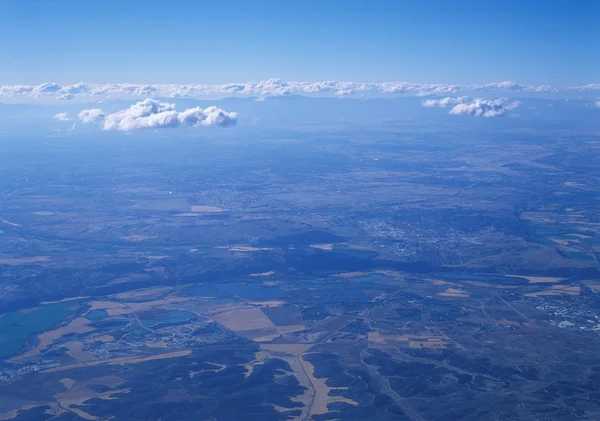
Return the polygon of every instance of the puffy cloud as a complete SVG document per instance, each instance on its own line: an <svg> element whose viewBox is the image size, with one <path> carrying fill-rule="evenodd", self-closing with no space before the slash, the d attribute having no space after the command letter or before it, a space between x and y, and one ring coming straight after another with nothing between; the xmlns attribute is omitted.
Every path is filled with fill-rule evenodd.
<svg viewBox="0 0 600 421"><path fill-rule="evenodd" d="M59 99L64 100L98 97L118 99L159 97L166 98L219 98L232 96L247 97L263 97L289 95L328 96L378 96L408 94L421 96L449 94L458 92L477 91L538 92L556 92L560 89L546 85L524 85L509 81L498 82L480 85L424 84L405 82L393 82L371 83L332 81L284 81L279 78L256 82L232 83L219 85L197 84L157 84L149 85L124 83L96 84L78 83L70 85L61 85L54 83L46 83L39 85L0 85L0 97L11 97ZM588 91L600 89L600 84L590 84L585 86L573 87L564 90Z"/></svg>
<svg viewBox="0 0 600 421"><path fill-rule="evenodd" d="M506 112L514 109L520 105L518 101L509 102L507 98L491 99L491 100L479 98L469 101L467 96L461 97L447 97L439 99L430 99L422 101L422 105L426 107L446 107L453 106L448 114L457 115L480 116L485 117L495 117L504 116Z"/></svg>
<svg viewBox="0 0 600 421"><path fill-rule="evenodd" d="M504 116L507 111L514 109L519 106L519 101L509 102L504 98L490 100L478 98L469 103L459 103L452 108L449 113L453 115L463 115L489 117L497 117Z"/></svg>
<svg viewBox="0 0 600 421"><path fill-rule="evenodd" d="M462 103L466 101L468 97L446 97L439 99L430 99L422 101L422 105L426 107L447 107L450 105L454 105Z"/></svg>
<svg viewBox="0 0 600 421"><path fill-rule="evenodd" d="M78 117L81 122L85 124L94 123L104 120L105 115L101 109L88 109L81 111L78 115Z"/></svg>
<svg viewBox="0 0 600 421"><path fill-rule="evenodd" d="M162 102L148 98L116 113L106 115L99 109L84 110L78 116L83 123L103 121L103 130L112 130L129 131L148 128L173 128L182 125L186 125L190 127L207 126L215 125L225 127L236 125L238 115L234 112L227 112L219 108L212 106L205 109L198 107L188 109L177 113L175 104Z"/></svg>
<svg viewBox="0 0 600 421"><path fill-rule="evenodd" d="M72 119L68 117L67 113L63 112L61 112L56 114L52 117L56 120L61 121L71 121Z"/></svg>

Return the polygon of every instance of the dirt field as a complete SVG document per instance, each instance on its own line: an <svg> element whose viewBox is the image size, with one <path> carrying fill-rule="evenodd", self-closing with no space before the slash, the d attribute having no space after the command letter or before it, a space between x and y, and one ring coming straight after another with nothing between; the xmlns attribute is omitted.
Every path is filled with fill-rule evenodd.
<svg viewBox="0 0 600 421"><path fill-rule="evenodd" d="M169 353L159 354L146 357L122 357L110 359L93 361L85 363L79 363L55 367L42 371L44 373L56 372L91 366L102 365L117 365L132 364L169 358L176 358L190 355L192 351L190 350L183 350Z"/></svg>
<svg viewBox="0 0 600 421"><path fill-rule="evenodd" d="M437 294L439 296L446 297L463 298L467 298L470 296L465 291L458 289L453 288L449 288L445 291Z"/></svg>
<svg viewBox="0 0 600 421"><path fill-rule="evenodd" d="M215 320L227 327L229 329L235 331L245 331L259 329L274 328L273 324L263 313L259 308L251 307L253 308L238 308L216 314L212 316Z"/></svg>

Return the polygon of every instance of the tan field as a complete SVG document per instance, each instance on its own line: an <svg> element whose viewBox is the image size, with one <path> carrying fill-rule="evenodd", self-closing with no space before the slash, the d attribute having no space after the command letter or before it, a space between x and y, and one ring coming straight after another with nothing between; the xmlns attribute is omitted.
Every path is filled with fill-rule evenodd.
<svg viewBox="0 0 600 421"><path fill-rule="evenodd" d="M75 380L68 378L63 378L59 380L68 390L70 390L76 382Z"/></svg>
<svg viewBox="0 0 600 421"><path fill-rule="evenodd" d="M445 291L437 294L439 296L446 297L463 298L467 298L470 296L465 291L453 288L449 288Z"/></svg>
<svg viewBox="0 0 600 421"><path fill-rule="evenodd" d="M155 288L148 288L131 291L117 294L112 297L119 299L126 299L139 298L146 297L154 295L161 295L173 290L173 287L157 287Z"/></svg>
<svg viewBox="0 0 600 421"><path fill-rule="evenodd" d="M498 324L505 326L507 325L511 325L516 327L520 327L521 325L522 324L516 321L513 321L505 319L501 319L503 320L498 320Z"/></svg>
<svg viewBox="0 0 600 421"><path fill-rule="evenodd" d="M68 342L64 344L68 349L67 354L76 360L80 362L86 362L96 360L95 357L83 351L83 343L78 341L71 341L73 342Z"/></svg>
<svg viewBox="0 0 600 421"><path fill-rule="evenodd" d="M259 308L252 307L250 308L238 308L216 314L212 316L216 321L222 324L229 329L235 331L245 331L259 329L274 328L273 324L263 313Z"/></svg>
<svg viewBox="0 0 600 421"><path fill-rule="evenodd" d="M313 404L311 410L311 415L315 414L319 415L329 413L328 404L336 402L344 402L355 406L359 403L344 397L338 396L329 396L329 393L333 390L340 390L345 388L333 388L326 385L327 378L318 378L314 376L315 367L301 355L300 360L313 385L315 395Z"/></svg>
<svg viewBox="0 0 600 421"><path fill-rule="evenodd" d="M284 326L276 326L276 330L281 334L285 334L288 333L301 331L306 329L304 325L286 325Z"/></svg>
<svg viewBox="0 0 600 421"><path fill-rule="evenodd" d="M277 353L284 353L289 354L293 356L299 356L304 353L314 345L310 344L261 344L260 346L262 350L265 350Z"/></svg>
<svg viewBox="0 0 600 421"><path fill-rule="evenodd" d="M55 401L38 402L30 404L26 404L0 415L0 420L6 420L16 418L20 412L41 406L50 406L44 413L54 417L58 417L64 413L71 412L86 420L95 420L98 418L77 407L85 406L85 402L91 399L117 399L111 395L122 393L128 393L131 389L114 390L102 393L92 391L86 386L89 384L101 384L112 388L121 384L125 381L117 376L113 375L95 378L85 381L78 381L68 378L62 378L58 381L68 390L54 395Z"/></svg>
<svg viewBox="0 0 600 421"><path fill-rule="evenodd" d="M562 280L561 278L551 277L542 277L528 276L524 276L522 277L526 279L531 283L553 283L558 282Z"/></svg>
<svg viewBox="0 0 600 421"><path fill-rule="evenodd" d="M584 283L584 285L596 291L600 291L600 283L595 281L587 280L582 282Z"/></svg>
<svg viewBox="0 0 600 421"><path fill-rule="evenodd" d="M94 330L94 328L87 326L92 322L84 317L79 317L66 325L53 330L42 333L37 336L38 344L36 347L25 353L17 356L11 359L17 361L22 360L36 355L50 345L56 340L67 334L83 334Z"/></svg>
<svg viewBox="0 0 600 421"><path fill-rule="evenodd" d="M117 365L132 364L163 359L182 357L190 355L192 351L190 350L183 350L169 353L159 354L146 357L122 357L102 360L98 360L85 363L79 363L55 367L42 371L45 373L56 372L78 368L100 365Z"/></svg>

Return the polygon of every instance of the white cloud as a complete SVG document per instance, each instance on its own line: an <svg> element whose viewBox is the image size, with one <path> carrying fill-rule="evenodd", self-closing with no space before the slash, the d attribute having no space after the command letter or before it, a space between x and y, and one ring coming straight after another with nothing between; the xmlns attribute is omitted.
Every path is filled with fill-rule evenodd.
<svg viewBox="0 0 600 421"><path fill-rule="evenodd" d="M448 114L457 115L480 116L487 117L495 117L504 116L506 112L516 108L520 105L518 101L509 102L507 98L491 99L491 100L479 98L469 101L467 97L447 97L439 99L430 99L422 101L422 105L426 107L446 107L453 106Z"/></svg>
<svg viewBox="0 0 600 421"><path fill-rule="evenodd" d="M61 112L56 114L52 117L56 120L61 121L71 121L72 119L68 117L67 113L63 112Z"/></svg>
<svg viewBox="0 0 600 421"><path fill-rule="evenodd" d="M237 114L233 112L227 112L214 106L203 109L199 107L187 109L181 112L175 111L175 104L162 102L148 98L116 113L106 115L99 109L84 110L78 116L83 123L103 121L103 130L112 130L129 131L147 128L171 128L185 125L192 127L217 125L224 127L235 125L237 121Z"/></svg>
<svg viewBox="0 0 600 421"><path fill-rule="evenodd" d="M446 107L450 105L454 105L462 103L466 101L468 97L464 96L462 97L447 97L439 99L428 99L422 101L422 105L426 107Z"/></svg>
<svg viewBox="0 0 600 421"><path fill-rule="evenodd" d="M386 96L404 94L423 96L472 91L540 92L557 92L561 89L546 85L524 85L509 81L498 82L480 85L425 84L406 82L393 82L371 83L332 81L284 81L279 78L256 82L232 83L219 85L197 84L157 84L149 85L124 83L96 84L78 83L70 85L61 85L54 83L46 83L39 85L0 85L0 97L71 100L78 98L94 98L125 99L157 97L168 98L220 98L233 96L240 97L263 97L289 95L295 95L343 97L350 96ZM585 91L600 90L600 84L591 84L582 86L567 88L563 91Z"/></svg>
<svg viewBox="0 0 600 421"><path fill-rule="evenodd" d="M81 111L78 115L78 117L81 122L85 124L94 123L104 120L105 115L101 109L88 109Z"/></svg>
<svg viewBox="0 0 600 421"><path fill-rule="evenodd" d="M600 91L600 83L593 83L585 85L572 87L571 90L580 91Z"/></svg>
<svg viewBox="0 0 600 421"><path fill-rule="evenodd" d="M490 100L478 98L469 103L460 103L456 105L450 110L449 114L456 115L481 116L484 117L497 117L504 116L508 110L512 110L519 106L519 101L509 102L504 98Z"/></svg>

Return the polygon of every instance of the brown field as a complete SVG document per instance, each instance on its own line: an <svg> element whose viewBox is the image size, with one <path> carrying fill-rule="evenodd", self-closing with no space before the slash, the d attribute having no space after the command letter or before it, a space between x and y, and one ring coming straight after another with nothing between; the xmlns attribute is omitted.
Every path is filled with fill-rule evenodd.
<svg viewBox="0 0 600 421"><path fill-rule="evenodd" d="M109 316L116 316L149 310L155 307L162 307L171 304L176 304L190 301L190 297L182 297L171 296L158 300L143 302L111 303L117 305L112 305L104 308ZM107 304L111 302L103 302Z"/></svg>
<svg viewBox="0 0 600 421"><path fill-rule="evenodd" d="M384 344L396 342L401 342L403 346L407 346L410 348L446 348L450 339L446 336L419 334L408 334L398 335L400 334L383 335L378 332L369 333L368 339L370 342L374 342L378 344Z"/></svg>
<svg viewBox="0 0 600 421"><path fill-rule="evenodd" d="M596 291L600 291L600 283L595 281L587 280L586 280L582 282L584 283L583 284L592 289Z"/></svg>
<svg viewBox="0 0 600 421"><path fill-rule="evenodd" d="M37 355L41 351L50 345L56 340L67 334L80 334L89 332L95 329L87 325L91 323L91 321L83 317L79 317L66 325L53 330L42 333L37 336L38 344L36 347L25 353L12 358L15 362L21 360Z"/></svg>
<svg viewBox="0 0 600 421"><path fill-rule="evenodd" d="M91 399L118 399L111 395L122 393L128 393L130 389L113 390L102 393L92 391L86 386L89 384L102 384L110 387L114 387L123 383L123 379L116 376L106 376L80 382L76 382L70 379L66 379L73 382L68 391L56 394L54 397L59 405L63 410L72 412L85 419L90 420L95 420L98 418L92 415L79 408L73 408L73 406L80 407L85 406L85 402ZM64 384L63 379L59 380Z"/></svg>
<svg viewBox="0 0 600 421"><path fill-rule="evenodd" d="M191 212L198 213L219 213L225 211L225 209L219 207L213 206L203 206L199 205L201 206L191 206Z"/></svg>
<svg viewBox="0 0 600 421"><path fill-rule="evenodd" d="M503 326L510 325L518 327L522 326L520 325L522 324L516 321L513 321L505 319L500 319L502 320L498 320L498 324L503 325Z"/></svg>
<svg viewBox="0 0 600 421"><path fill-rule="evenodd" d="M269 357L270 353L263 351L258 351L255 356L255 360L252 361L244 365L245 370L246 368L245 377L246 377L250 376L254 370L255 366L264 364L264 359L268 357ZM261 347L263 346L262 344Z"/></svg>
<svg viewBox="0 0 600 421"><path fill-rule="evenodd" d="M84 362L96 360L95 357L83 351L83 343L76 341L71 341L73 342L68 342L64 344L69 350L65 353L80 362Z"/></svg>
<svg viewBox="0 0 600 421"><path fill-rule="evenodd" d="M453 288L449 288L445 291L437 294L439 296L446 297L463 298L467 298L470 296L465 291L458 289Z"/></svg>
<svg viewBox="0 0 600 421"><path fill-rule="evenodd" d="M233 331L245 331L259 329L265 329L269 328L274 329L274 325L264 314L259 308L252 307L250 308L238 308L216 314L212 316L216 321Z"/></svg>
<svg viewBox="0 0 600 421"><path fill-rule="evenodd" d="M465 281L465 283L476 286L483 287L496 287L486 282L480 281Z"/></svg>
<svg viewBox="0 0 600 421"><path fill-rule="evenodd" d="M246 331L236 332L241 336L245 337L259 343L270 342L274 339L278 338L280 335L277 331L270 331L259 333L257 333L262 331L252 330L254 331Z"/></svg>
<svg viewBox="0 0 600 421"><path fill-rule="evenodd" d="M379 332L370 332L368 335L368 342L384 343L400 341L401 342L408 342L408 338L404 335L392 334L382 334Z"/></svg>
<svg viewBox="0 0 600 421"><path fill-rule="evenodd" d="M527 276L523 276L521 277L526 279L531 283L553 283L558 282L562 280L562 278L550 277L543 277Z"/></svg>
<svg viewBox="0 0 600 421"><path fill-rule="evenodd" d="M105 309L103 310L118 308L124 308L126 307L122 304L117 302L109 301L93 301L89 303L91 307L90 310L98 310Z"/></svg>
<svg viewBox="0 0 600 421"><path fill-rule="evenodd" d="M101 336L96 336L87 340L86 343L99 342L104 342L102 343L110 342L114 341L114 337L110 335L99 335Z"/></svg>
<svg viewBox="0 0 600 421"><path fill-rule="evenodd" d="M283 334L301 331L306 329L307 328L303 325L286 325L282 326L276 326L276 330L281 334Z"/></svg>
<svg viewBox="0 0 600 421"><path fill-rule="evenodd" d="M63 378L59 380L68 390L70 390L76 382L75 380L68 378Z"/></svg>
<svg viewBox="0 0 600 421"><path fill-rule="evenodd" d="M41 372L44 373L56 372L78 368L100 365L119 365L132 364L163 359L182 357L190 355L192 351L190 350L183 350L169 353L159 354L146 357L122 357L102 360L98 360L85 363L80 363L54 367Z"/></svg>
<svg viewBox="0 0 600 421"><path fill-rule="evenodd" d="M3 414L0 413L0 420L4 420L16 418L20 411L25 411L40 406L50 406L44 413L52 416L52 418L57 417L67 412L71 412L87 420L95 420L98 418L87 413L80 408L72 408L72 406L83 406L86 401L96 398L101 399L117 399L111 396L120 393L128 393L129 389L114 390L103 393L95 392L87 388L87 384L101 384L113 388L123 383L124 379L113 375L89 379L85 381L78 381L68 378L62 378L58 380L68 390L54 395L55 401L48 401L22 405Z"/></svg>
<svg viewBox="0 0 600 421"><path fill-rule="evenodd" d="M559 285L553 285L548 289L543 291L523 294L528 297L545 296L549 296L564 295L562 294L575 296L580 294L581 289L579 286Z"/></svg>
<svg viewBox="0 0 600 421"><path fill-rule="evenodd" d="M141 298L156 295L162 295L168 292L173 290L173 287L157 287L155 288L148 288L131 291L117 294L111 297L119 299L124 299Z"/></svg>
<svg viewBox="0 0 600 421"><path fill-rule="evenodd" d="M277 353L282 353L289 354L293 356L299 356L304 353L314 345L312 344L261 344L260 347L261 349Z"/></svg>

